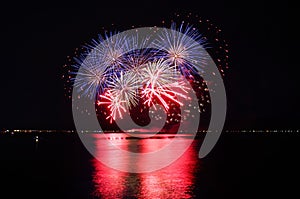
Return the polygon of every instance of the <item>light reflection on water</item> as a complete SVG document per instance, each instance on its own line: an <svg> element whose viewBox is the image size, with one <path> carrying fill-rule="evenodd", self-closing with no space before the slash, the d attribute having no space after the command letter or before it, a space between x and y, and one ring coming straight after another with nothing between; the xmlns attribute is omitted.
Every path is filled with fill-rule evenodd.
<svg viewBox="0 0 300 199"><path fill-rule="evenodd" d="M101 163L97 159L93 159L92 162L94 169L93 177L94 189L93 195L103 198L123 198L127 197L142 198L193 198L193 189L195 188L194 175L195 170L199 170L200 164L199 166L198 151L194 142L189 149L175 162L167 167L157 171L149 173L131 173L118 171L110 168ZM165 135L156 139L126 139L118 134L111 134L105 136L122 149L143 153L149 152L157 150L170 142L172 138L172 135ZM130 161L130 157L123 157L119 156L117 150L113 150L109 148L105 149L103 147L103 143L104 139L95 138L95 142L97 155L101 155L110 161L121 165L125 168L128 167ZM181 150L181 147L184 147L188 137L181 138L173 138L176 139L180 139L180 144L169 151L170 153L174 150ZM141 158L136 163L137 167L147 164L147 160ZM159 164L160 158L168 158L166 157L157 157L154 163Z"/></svg>

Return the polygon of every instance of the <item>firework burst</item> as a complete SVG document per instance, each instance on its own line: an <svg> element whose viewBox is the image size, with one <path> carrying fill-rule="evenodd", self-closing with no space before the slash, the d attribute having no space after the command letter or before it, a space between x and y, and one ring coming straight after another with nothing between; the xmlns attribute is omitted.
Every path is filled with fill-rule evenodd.
<svg viewBox="0 0 300 199"><path fill-rule="evenodd" d="M121 118L123 118L123 112L126 112L125 105L126 101L121 99L120 97L115 95L112 91L108 89L104 94L100 95L99 94L99 99L97 102L97 104L98 106L103 105L107 105L107 106L110 111L111 112L109 116L106 117L106 119L110 119L110 123L112 123L112 121L116 119L117 116Z"/></svg>
<svg viewBox="0 0 300 199"><path fill-rule="evenodd" d="M93 54L96 55L99 60L104 67L108 67L112 70L121 66L123 62L122 61L122 55L127 52L125 51L130 49L128 41L128 38L124 37L125 36L120 36L120 34L115 34L111 33L109 34L105 34L104 39L100 34L98 40L93 40L91 45L88 46L92 51Z"/></svg>
<svg viewBox="0 0 300 199"><path fill-rule="evenodd" d="M187 98L184 94L179 93L172 90L172 87L180 88L186 92L185 88L182 84L178 82L180 75L176 70L174 66L170 66L166 61L160 59L153 62L149 62L143 70L143 81L144 87L142 91L142 97L146 98L144 104L147 104L149 106L154 105L154 99L158 99L158 100L164 107L167 111L169 108L169 106L165 98L166 98L179 104L182 105L182 103L176 99L176 94L182 97Z"/></svg>
<svg viewBox="0 0 300 199"><path fill-rule="evenodd" d="M177 29L175 23L172 23L171 28L172 31L165 30L159 37L154 44L158 49L163 49L166 53L166 59L177 68L179 69L184 76L191 77L192 73L202 70L201 68L197 67L197 65L205 65L205 52L204 47L205 41L195 28L189 25L185 26L183 22ZM198 56L200 52L201 56Z"/></svg>
<svg viewBox="0 0 300 199"><path fill-rule="evenodd" d="M76 81L74 81L76 79L71 79L74 83L74 87L78 88L78 89L82 94L83 96L87 96L91 98L93 98L95 95L97 91L102 89L106 79L106 75L105 72L106 68L102 66L98 59L95 59L95 57L90 57L83 59L84 58L78 59L76 59L77 65L73 65L78 71L75 73L77 74Z"/></svg>
<svg viewBox="0 0 300 199"><path fill-rule="evenodd" d="M162 59L160 59L153 62L148 62L142 72L143 82L141 82L147 86L145 87L153 87L151 88L157 87L161 87L166 86L177 81L178 74L174 66L169 65L167 62Z"/></svg>
<svg viewBox="0 0 300 199"><path fill-rule="evenodd" d="M137 90L139 84L139 80L133 72L129 72L124 74L123 71L118 75L115 73L110 80L107 81L108 87L112 95L113 96L119 100L125 102L125 105L127 109L138 104Z"/></svg>

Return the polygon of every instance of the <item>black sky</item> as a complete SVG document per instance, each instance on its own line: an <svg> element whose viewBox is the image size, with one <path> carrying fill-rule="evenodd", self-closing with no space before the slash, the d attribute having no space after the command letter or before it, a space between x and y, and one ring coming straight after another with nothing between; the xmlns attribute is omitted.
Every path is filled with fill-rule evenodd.
<svg viewBox="0 0 300 199"><path fill-rule="evenodd" d="M90 4L82 1L81 4L40 5L27 3L3 6L1 13L1 44L1 71L0 86L1 90L0 119L0 128L31 128L54 129L74 128L71 111L71 103L64 96L63 83L61 79L62 71L62 65L66 63L68 55L72 55L75 48L79 47L101 33L101 27L106 27L113 23L125 28L134 25L150 26L159 24L162 19L168 18L176 12L186 13L191 12L211 21L222 28L223 37L227 40L230 46L230 68L225 79L228 98L228 107L227 126L231 128L297 128L300 117L299 110L299 93L297 75L298 66L293 61L296 48L289 32L291 22L287 1L276 3L272 1L195 1L161 2L145 1L143 6L139 7L142 2L133 4L112 2L111 5L106 5L101 1L97 4Z"/></svg>

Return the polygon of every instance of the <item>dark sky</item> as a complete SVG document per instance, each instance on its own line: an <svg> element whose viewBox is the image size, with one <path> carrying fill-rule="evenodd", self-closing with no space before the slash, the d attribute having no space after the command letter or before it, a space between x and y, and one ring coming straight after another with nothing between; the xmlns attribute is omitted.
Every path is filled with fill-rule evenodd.
<svg viewBox="0 0 300 199"><path fill-rule="evenodd" d="M147 26L159 24L162 19L167 18L175 12L191 12L211 21L222 28L223 37L227 40L230 46L230 68L225 79L228 98L228 107L227 126L233 128L251 127L256 128L294 128L299 127L299 93L297 75L298 66L293 62L296 49L293 38L289 33L291 21L287 1L283 1L279 4L272 1L223 1L195 1L195 3L186 1L170 2L165 2L144 1L144 6L140 7L141 2L133 4L112 2L112 6L100 2L92 5L82 0L81 4L57 5L17 4L1 6L1 74L0 82L1 92L1 102L0 107L1 113L0 128L32 128L55 129L73 128L71 109L71 103L64 97L63 82L60 78L62 74L62 65L66 63L66 57L73 54L74 49L96 37L101 31L101 26L107 26L113 23L122 26L140 25Z"/></svg>

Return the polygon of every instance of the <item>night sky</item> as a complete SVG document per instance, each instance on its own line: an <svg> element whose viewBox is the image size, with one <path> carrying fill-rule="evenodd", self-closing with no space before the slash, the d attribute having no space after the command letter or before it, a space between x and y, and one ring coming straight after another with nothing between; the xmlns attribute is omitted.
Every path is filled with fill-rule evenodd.
<svg viewBox="0 0 300 199"><path fill-rule="evenodd" d="M288 16L289 8L286 0L278 4L272 1L227 1L198 1L194 3L186 1L169 3L146 1L143 7L137 7L142 3L129 4L125 3L121 4L114 2L110 5L98 4L88 4L82 0L81 4L57 5L18 4L2 6L1 17L1 38L1 76L0 80L1 98L0 108L1 112L0 128L29 129L74 129L71 110L71 102L64 97L63 80L61 79L62 67L67 61L67 56L72 56L75 49L94 38L100 33L103 26L108 27L113 23L125 29L133 25L151 26L160 24L161 20L168 18L176 12L183 13L191 12L211 21L222 29L222 35L229 43L230 57L229 68L225 78L225 85L228 97L227 128L298 128L300 116L297 71L299 66L293 62L296 50L294 43L295 38L289 34L292 16Z"/></svg>

